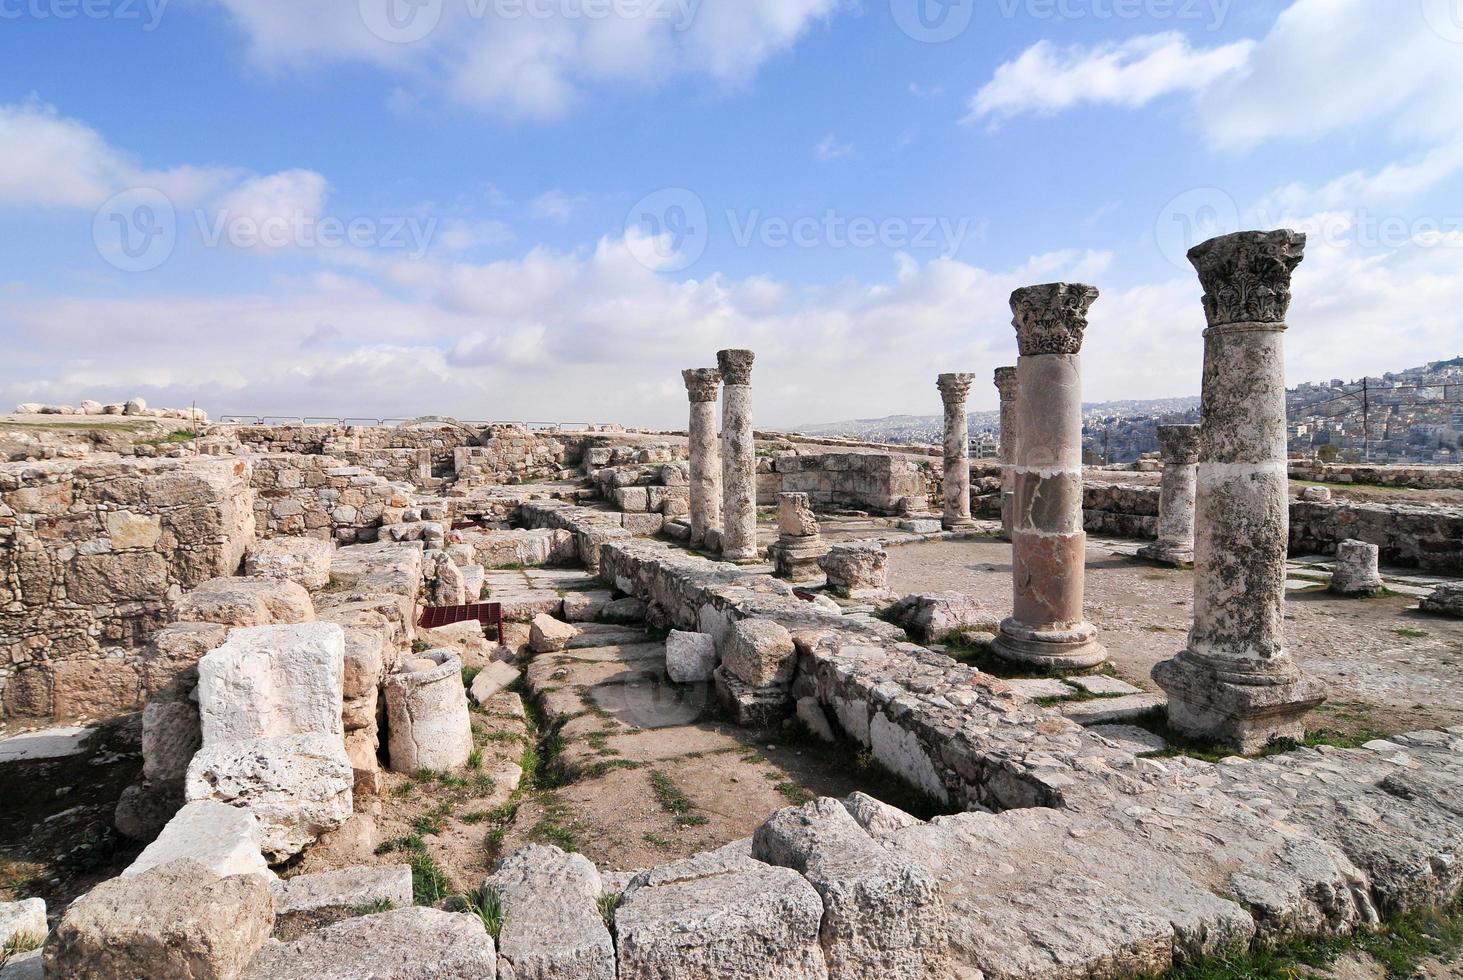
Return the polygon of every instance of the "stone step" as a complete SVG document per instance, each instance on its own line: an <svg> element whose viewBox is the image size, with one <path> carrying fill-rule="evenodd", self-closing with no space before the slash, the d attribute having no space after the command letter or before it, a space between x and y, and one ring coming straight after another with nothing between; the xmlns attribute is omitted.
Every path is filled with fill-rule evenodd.
<svg viewBox="0 0 1463 980"><path fill-rule="evenodd" d="M1111 698L1100 698L1088 701L1062 703L1056 709L1071 720L1084 726L1127 722L1157 708L1167 707L1167 696L1156 694L1140 694Z"/></svg>

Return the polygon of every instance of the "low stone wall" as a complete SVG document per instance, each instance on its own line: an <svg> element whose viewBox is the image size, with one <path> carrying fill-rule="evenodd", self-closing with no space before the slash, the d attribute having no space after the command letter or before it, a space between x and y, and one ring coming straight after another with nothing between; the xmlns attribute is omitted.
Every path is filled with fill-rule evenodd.
<svg viewBox="0 0 1463 980"><path fill-rule="evenodd" d="M485 431L480 444L456 447L452 454L453 470L459 481L468 485L507 484L557 478L572 463L568 445L558 439L512 426L494 426Z"/></svg>
<svg viewBox="0 0 1463 980"><path fill-rule="evenodd" d="M139 706L138 651L166 621L170 600L207 579L234 573L256 532L250 459L141 460L113 458L0 466L0 700L0 715L38 717L105 716Z"/></svg>
<svg viewBox="0 0 1463 980"><path fill-rule="evenodd" d="M410 449L406 448L355 450L336 447L328 454L348 466L362 468L391 482L409 484L419 489L432 488L441 481L434 474L433 453L428 449Z"/></svg>
<svg viewBox="0 0 1463 980"><path fill-rule="evenodd" d="M1152 538L1156 536L1160 493L1158 487L1090 482L1084 482L1084 528L1088 533L1109 536L1136 538Z"/></svg>
<svg viewBox="0 0 1463 980"><path fill-rule="evenodd" d="M1360 485L1423 489L1463 489L1463 465L1428 466L1342 464L1327 464L1309 461L1291 461L1289 469L1291 479L1338 484L1352 483Z"/></svg>
<svg viewBox="0 0 1463 980"><path fill-rule="evenodd" d="M261 537L285 535L331 538L341 544L374 541L389 510L399 511L409 506L410 486L395 484L364 468L350 466L339 458L318 455L284 454L252 456L252 485L258 493L253 506ZM385 523L399 523L399 515Z"/></svg>
<svg viewBox="0 0 1463 980"><path fill-rule="evenodd" d="M1318 553L1333 554L1340 542L1350 538L1378 545L1382 564L1419 568L1427 571L1463 573L1463 508L1371 503L1314 503L1291 501L1291 553L1296 554Z"/></svg>
<svg viewBox="0 0 1463 980"><path fill-rule="evenodd" d="M776 506L779 492L807 492L813 507L821 509L852 509L887 515L897 514L900 499L906 497L936 497L939 480L934 463L919 462L876 451L805 454L781 452L760 461L757 488L758 506Z"/></svg>

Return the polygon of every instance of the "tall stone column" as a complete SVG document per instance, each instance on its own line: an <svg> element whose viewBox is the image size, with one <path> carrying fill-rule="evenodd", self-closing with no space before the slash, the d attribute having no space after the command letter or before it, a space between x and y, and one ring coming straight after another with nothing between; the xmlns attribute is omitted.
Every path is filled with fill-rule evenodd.
<svg viewBox="0 0 1463 980"><path fill-rule="evenodd" d="M1088 669L1104 663L1108 653L1096 640L1097 628L1084 620L1085 536L1083 528L1081 378L1080 352L1090 307L1099 291L1088 285L1059 283L1018 289L1010 297L1019 346L1015 424L1019 436L1012 468L1015 494L1012 531L1014 602L1013 616L1003 621L992 648L999 656L1016 662L1063 669Z"/></svg>
<svg viewBox="0 0 1463 980"><path fill-rule="evenodd" d="M1014 503L1014 475L1012 469L1014 464L1018 434L1016 421L1017 369L1013 367L1003 367L995 369L994 380L1000 399L1000 460L1002 471L1001 511L1004 540L1011 540Z"/></svg>
<svg viewBox="0 0 1463 980"><path fill-rule="evenodd" d="M705 543L707 530L721 526L722 498L722 472L718 431L716 421L716 404L722 379L719 370L712 368L686 369L682 372L690 403L689 442L691 545L698 547Z"/></svg>
<svg viewBox="0 0 1463 980"><path fill-rule="evenodd" d="M732 561L748 561L757 557L756 488L756 460L750 384L754 353L747 350L722 350L717 355L721 375L724 383L721 439L724 501L723 512L722 557Z"/></svg>
<svg viewBox="0 0 1463 980"><path fill-rule="evenodd" d="M1324 700L1322 685L1304 676L1285 649L1284 628L1288 520L1286 410L1283 341L1293 271L1303 258L1306 236L1290 231L1241 233L1217 238L1193 248L1188 255L1202 282L1206 317L1195 543L1194 620L1186 650L1153 668L1153 678L1169 695L1169 725L1186 734L1215 740L1247 752L1262 748L1274 737L1303 737L1305 714Z"/></svg>
<svg viewBox="0 0 1463 980"><path fill-rule="evenodd" d="M944 405L944 473L943 488L944 500L943 527L947 530L967 530L975 526L971 516L970 491L970 458L967 401L974 375L964 373L940 374L937 383Z"/></svg>
<svg viewBox="0 0 1463 980"><path fill-rule="evenodd" d="M1160 563L1181 566L1191 565L1194 560L1195 509L1200 429L1197 425L1158 426L1157 431L1164 463L1161 480L1157 540L1138 551L1141 557Z"/></svg>

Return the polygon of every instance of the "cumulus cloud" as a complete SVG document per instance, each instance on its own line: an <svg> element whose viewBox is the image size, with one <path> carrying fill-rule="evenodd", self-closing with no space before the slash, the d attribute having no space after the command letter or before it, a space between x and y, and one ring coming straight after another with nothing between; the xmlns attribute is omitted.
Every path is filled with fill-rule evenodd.
<svg viewBox="0 0 1463 980"><path fill-rule="evenodd" d="M839 0L623 0L591 5L569 0L435 0L415 6L411 18L392 17L391 0L211 0L224 8L249 40L252 61L277 75L328 59L366 62L401 77L392 102L403 106L423 97L442 97L514 118L551 119L569 112L597 85L656 86L678 75L702 76L723 85L745 82L764 62L791 47L815 22L832 14Z"/></svg>
<svg viewBox="0 0 1463 980"><path fill-rule="evenodd" d="M1245 66L1255 45L1245 40L1208 49L1193 48L1181 33L1174 32L1136 37L1124 42L1061 48L1043 39L1014 60L998 66L992 79L970 99L968 121L997 120L1025 113L1052 113L1083 104L1109 104L1136 109L1172 92L1198 92Z"/></svg>

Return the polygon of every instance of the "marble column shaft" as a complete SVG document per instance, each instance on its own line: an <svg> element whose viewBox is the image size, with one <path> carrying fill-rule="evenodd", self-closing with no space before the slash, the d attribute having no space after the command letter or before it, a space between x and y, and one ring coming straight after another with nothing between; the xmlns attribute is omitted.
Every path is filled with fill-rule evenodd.
<svg viewBox="0 0 1463 980"><path fill-rule="evenodd" d="M967 400L974 375L962 373L940 374L937 382L944 405L944 473L943 488L944 502L943 525L946 530L967 530L975 525L971 517L970 488L970 457Z"/></svg>
<svg viewBox="0 0 1463 980"><path fill-rule="evenodd" d="M1001 509L1003 538L1009 541L1011 537L1014 506L1014 475L1012 469L1014 465L1018 435L1016 417L1016 398L1018 387L1018 373L1016 367L1002 367L995 370L994 379L1000 398L1000 460L1002 471Z"/></svg>
<svg viewBox="0 0 1463 980"><path fill-rule="evenodd" d="M723 350L718 353L718 363L724 384L722 420L723 516L722 557L734 561L748 561L757 557L756 470L754 428L750 385L754 353L748 350Z"/></svg>
<svg viewBox="0 0 1463 980"><path fill-rule="evenodd" d="M704 544L708 530L721 526L722 500L722 468L716 414L716 404L721 384L721 373L713 368L683 370L683 378L690 402L689 443L691 544L698 547Z"/></svg>
<svg viewBox="0 0 1463 980"><path fill-rule="evenodd" d="M1019 434L1013 468L1015 496L1012 533L1014 610L1012 617L1004 621L992 649L1005 659L1047 667L1085 670L1106 661L1106 651L1096 640L1097 629L1084 619L1085 555L1082 486L1081 350L1089 308L1099 293L1088 285L1058 283L1016 290L1011 299L1021 355L1017 367L1016 427Z"/></svg>
<svg viewBox="0 0 1463 980"><path fill-rule="evenodd" d="M1158 426L1158 436L1164 461L1161 479L1157 540L1139 551L1139 555L1150 560L1173 565L1191 565L1194 559L1195 515L1200 429L1197 425Z"/></svg>
<svg viewBox="0 0 1463 980"><path fill-rule="evenodd" d="M1286 405L1283 341L1292 273L1303 257L1306 236L1288 231L1239 233L1208 241L1188 253L1203 285L1206 317L1201 430L1196 507L1194 620L1186 650L1155 667L1152 676L1169 695L1169 724L1178 730L1253 752L1275 737L1302 737L1305 713L1324 698L1320 685L1304 677L1284 648L1286 562L1289 536Z"/></svg>

